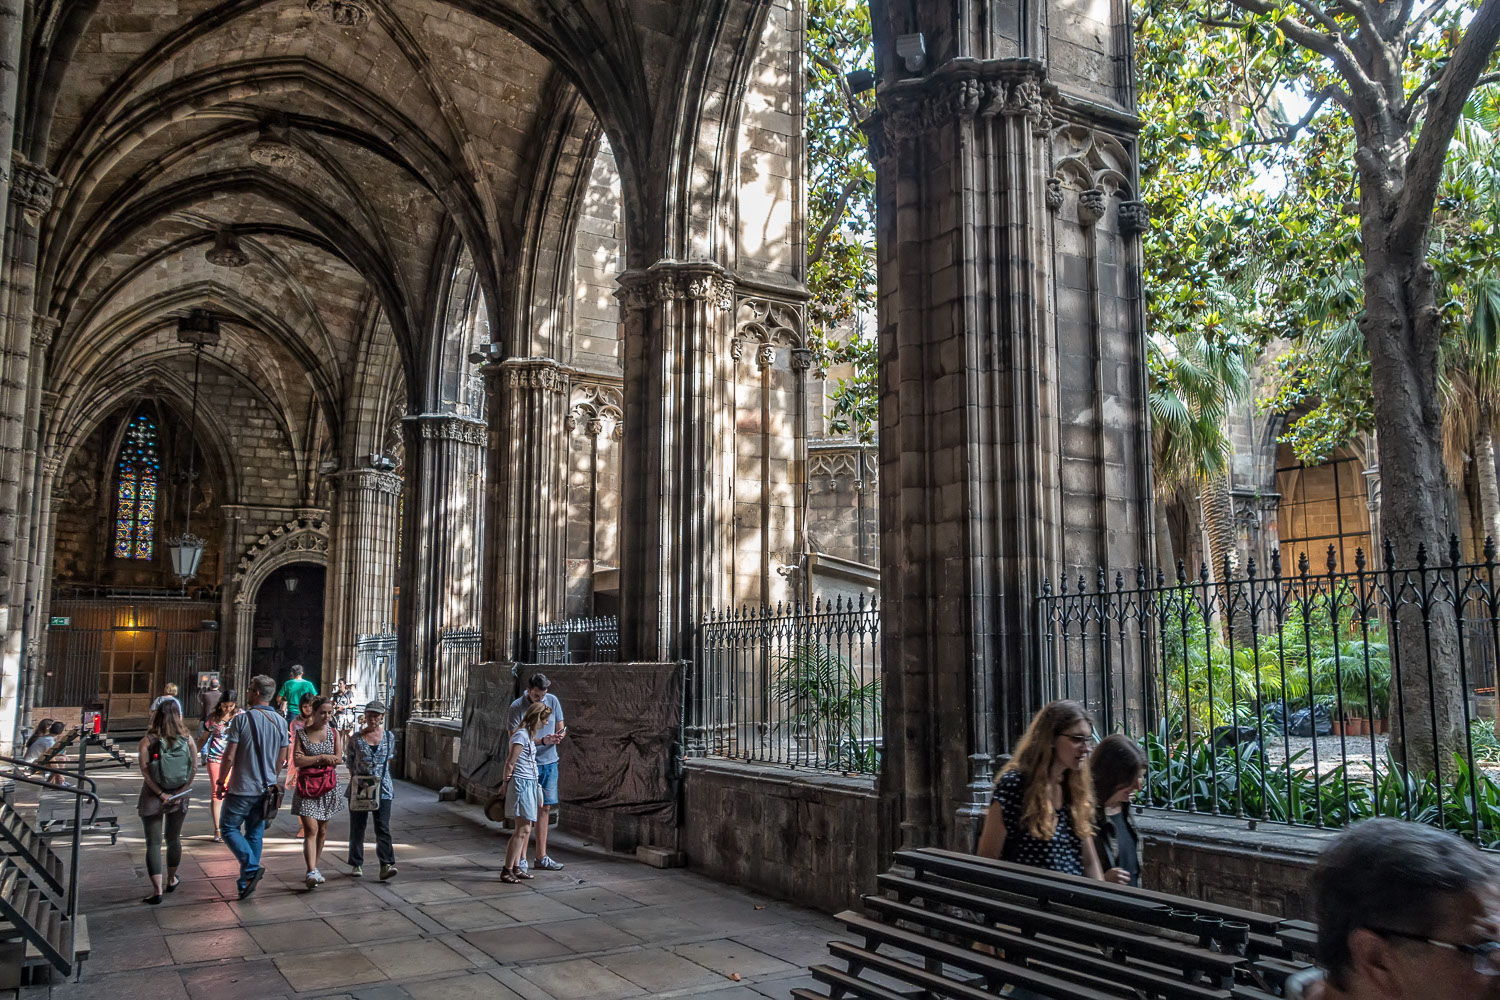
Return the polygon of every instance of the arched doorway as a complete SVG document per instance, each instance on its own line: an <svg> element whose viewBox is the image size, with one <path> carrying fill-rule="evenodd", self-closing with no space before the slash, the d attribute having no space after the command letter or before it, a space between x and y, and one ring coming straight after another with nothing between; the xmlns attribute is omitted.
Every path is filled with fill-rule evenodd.
<svg viewBox="0 0 1500 1000"><path fill-rule="evenodd" d="M279 567L265 578L254 598L255 610L250 653L250 673L270 675L279 684L288 677L293 664L302 664L306 678L314 684L320 693L326 690L322 667L326 567L310 562L293 562Z"/></svg>

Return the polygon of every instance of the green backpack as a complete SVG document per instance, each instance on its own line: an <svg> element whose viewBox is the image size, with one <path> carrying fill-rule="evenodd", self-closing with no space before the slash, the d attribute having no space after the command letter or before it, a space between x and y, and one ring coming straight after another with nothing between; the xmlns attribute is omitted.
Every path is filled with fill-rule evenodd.
<svg viewBox="0 0 1500 1000"><path fill-rule="evenodd" d="M187 785L191 777L193 764L190 741L184 738L170 741L158 738L151 744L151 755L148 766L153 780L164 792L173 792Z"/></svg>

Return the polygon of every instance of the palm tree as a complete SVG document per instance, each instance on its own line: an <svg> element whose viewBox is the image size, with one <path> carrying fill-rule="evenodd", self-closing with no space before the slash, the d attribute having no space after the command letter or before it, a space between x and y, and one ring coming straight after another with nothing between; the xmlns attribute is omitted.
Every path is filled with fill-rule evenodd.
<svg viewBox="0 0 1500 1000"><path fill-rule="evenodd" d="M1463 481L1463 465L1472 460L1483 522L1483 534L1500 542L1500 486L1497 482L1494 431L1496 417L1500 414L1500 279L1488 278L1477 284L1467 322L1445 343L1444 362L1446 377L1444 388L1444 459L1455 482Z"/></svg>
<svg viewBox="0 0 1500 1000"><path fill-rule="evenodd" d="M1224 423L1231 404L1244 398L1249 388L1249 374L1243 350L1224 339L1200 331L1180 334L1172 339L1150 338L1148 352L1150 375L1148 404L1152 425L1153 462L1158 499L1166 502L1194 486L1198 488L1200 511L1208 536L1211 557L1216 571L1235 549L1235 532L1228 474L1231 445ZM1158 557L1168 567L1174 562L1169 533L1165 530L1158 503Z"/></svg>

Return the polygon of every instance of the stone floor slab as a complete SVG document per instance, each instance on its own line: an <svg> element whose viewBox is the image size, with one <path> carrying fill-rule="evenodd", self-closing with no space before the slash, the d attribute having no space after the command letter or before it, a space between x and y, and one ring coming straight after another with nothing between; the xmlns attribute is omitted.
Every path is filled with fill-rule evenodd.
<svg viewBox="0 0 1500 1000"><path fill-rule="evenodd" d="M250 962L228 962L181 970L181 978L190 1000L253 1000L272 995L288 995L294 991L269 958Z"/></svg>
<svg viewBox="0 0 1500 1000"><path fill-rule="evenodd" d="M789 974L796 971L795 967L772 956L729 939L709 941L676 946L672 950L677 954L706 968L726 976L756 977L760 976Z"/></svg>
<svg viewBox="0 0 1500 1000"><path fill-rule="evenodd" d="M360 952L367 957L390 979L400 981L436 975L467 968L470 963L441 942L433 939L418 939L365 946Z"/></svg>
<svg viewBox="0 0 1500 1000"><path fill-rule="evenodd" d="M673 992L723 981L724 977L696 963L663 949L630 951L601 957L595 961L653 994Z"/></svg>
<svg viewBox="0 0 1500 1000"><path fill-rule="evenodd" d="M538 926L538 930L577 953L586 953L620 949L640 944L641 939L606 923L595 916L581 919L548 922Z"/></svg>
<svg viewBox="0 0 1500 1000"><path fill-rule="evenodd" d="M88 977L85 981L53 986L50 997L70 1000L191 1000L179 975L172 970L152 970L105 976Z"/></svg>
<svg viewBox="0 0 1500 1000"><path fill-rule="evenodd" d="M312 919L259 925L249 928L249 933L265 953L278 953L333 948L345 944L346 940L332 927L321 919Z"/></svg>
<svg viewBox="0 0 1500 1000"><path fill-rule="evenodd" d="M237 927L201 930L171 935L165 939L175 961L180 964L186 964L235 958L245 958L262 954L262 950L246 930Z"/></svg>
<svg viewBox="0 0 1500 1000"><path fill-rule="evenodd" d="M340 949L326 952L279 956L274 960L282 975L298 993L310 992L383 981L387 978L363 953L349 949Z"/></svg>
<svg viewBox="0 0 1500 1000"><path fill-rule="evenodd" d="M532 966L518 970L519 975L540 987L555 1000L621 1000L626 997L641 995L644 990L589 959L575 960Z"/></svg>
<svg viewBox="0 0 1500 1000"><path fill-rule="evenodd" d="M419 907L421 911L448 929L465 931L491 928L516 923L514 919L481 900L472 901L430 904Z"/></svg>
<svg viewBox="0 0 1500 1000"><path fill-rule="evenodd" d="M374 941L418 936L420 929L402 913L393 910L373 910L368 912L334 915L324 921L349 942L359 944Z"/></svg>
<svg viewBox="0 0 1500 1000"><path fill-rule="evenodd" d="M569 948L531 927L519 926L491 930L470 932L463 935L463 939L498 961L506 963L526 962L572 954Z"/></svg>
<svg viewBox="0 0 1500 1000"><path fill-rule="evenodd" d="M607 889L584 887L575 889L565 890L550 894L550 898L578 910L594 914L633 908L641 905L633 900Z"/></svg>
<svg viewBox="0 0 1500 1000"><path fill-rule="evenodd" d="M519 922L529 923L585 917L587 913L548 896L523 891L497 898L485 899L488 905Z"/></svg>
<svg viewBox="0 0 1500 1000"><path fill-rule="evenodd" d="M454 977L406 984L406 990L413 1000L521 1000L514 992L490 976L481 972Z"/></svg>

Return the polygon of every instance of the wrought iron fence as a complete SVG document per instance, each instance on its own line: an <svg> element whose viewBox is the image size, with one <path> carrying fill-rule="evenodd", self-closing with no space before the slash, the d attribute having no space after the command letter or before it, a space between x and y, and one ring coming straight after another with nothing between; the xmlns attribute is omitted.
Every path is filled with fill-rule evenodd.
<svg viewBox="0 0 1500 1000"><path fill-rule="evenodd" d="M423 691L414 699L413 716L421 718L461 719L470 666L480 660L483 633L477 628L446 628L439 634L430 675L424 678Z"/></svg>
<svg viewBox="0 0 1500 1000"><path fill-rule="evenodd" d="M561 664L587 662L612 662L618 658L619 638L618 618L612 616L563 619L538 625L535 636L536 653L534 662L541 664Z"/></svg>
<svg viewBox="0 0 1500 1000"><path fill-rule="evenodd" d="M355 660L353 676L358 684L372 684L374 698L387 705L392 704L395 687L395 669L398 641L398 636L391 632L369 634L357 634L355 642ZM372 692L360 691L361 696Z"/></svg>
<svg viewBox="0 0 1500 1000"><path fill-rule="evenodd" d="M876 603L861 597L856 601L841 598L830 603L740 609L709 614L702 623L689 696L687 734L689 753L853 773L878 773L881 753L880 616Z"/></svg>
<svg viewBox="0 0 1500 1000"><path fill-rule="evenodd" d="M1037 603L1043 670L1055 696L1080 700L1091 710L1101 731L1122 731L1144 742L1149 757L1145 801L1162 808L1313 826L1340 826L1371 815L1395 815L1461 832L1487 847L1500 846L1500 744L1495 737L1494 665L1500 661L1500 594L1495 546L1486 542L1482 562L1464 562L1456 538L1440 561L1420 547L1406 566L1387 543L1379 570L1358 553L1353 570L1341 570L1331 546L1325 569L1314 573L1304 554L1295 570L1285 573L1275 552L1269 573L1258 573L1255 564L1212 580L1206 567L1191 577L1179 566L1175 581L1139 570L1047 586Z"/></svg>

